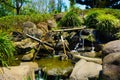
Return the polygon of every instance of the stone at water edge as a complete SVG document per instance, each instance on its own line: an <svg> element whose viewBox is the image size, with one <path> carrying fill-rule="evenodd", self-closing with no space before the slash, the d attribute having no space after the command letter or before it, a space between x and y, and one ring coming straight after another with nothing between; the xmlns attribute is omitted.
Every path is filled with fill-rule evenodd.
<svg viewBox="0 0 120 80"><path fill-rule="evenodd" d="M76 63L74 68L70 76L70 80L88 80L88 78L94 78L98 77L99 73L102 69L102 65L94 63L95 62L87 62L86 60L82 59ZM89 66L88 67L88 65L89 65Z"/></svg>
<svg viewBox="0 0 120 80"><path fill-rule="evenodd" d="M104 57L109 54L113 53L120 52L120 47L119 43L120 45L120 40L114 40L116 41L111 41L104 45L102 52L103 57Z"/></svg>
<svg viewBox="0 0 120 80"><path fill-rule="evenodd" d="M33 49L28 52L26 53L28 54L23 55L22 60L24 61L28 61L32 60L35 52L35 50Z"/></svg>
<svg viewBox="0 0 120 80"><path fill-rule="evenodd" d="M31 69L31 67L27 65L23 65L21 66L7 67L9 68L4 67L0 68L0 71L3 71L3 73L0 72L0 80L29 80L27 79L34 80L35 78L34 71L35 70Z"/></svg>
<svg viewBox="0 0 120 80"><path fill-rule="evenodd" d="M108 54L108 55L104 57L103 62L103 72L105 80L120 80L120 52L116 52L118 53L114 53ZM108 78L105 77L106 75L107 77Z"/></svg>

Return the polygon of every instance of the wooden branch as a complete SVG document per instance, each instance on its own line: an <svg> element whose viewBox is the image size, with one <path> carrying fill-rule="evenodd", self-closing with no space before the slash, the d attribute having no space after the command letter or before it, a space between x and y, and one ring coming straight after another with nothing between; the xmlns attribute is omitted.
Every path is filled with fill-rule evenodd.
<svg viewBox="0 0 120 80"><path fill-rule="evenodd" d="M44 42L39 39L28 34L26 34L26 36L36 41L46 45L50 47L55 48L53 46L46 42Z"/></svg>
<svg viewBox="0 0 120 80"><path fill-rule="evenodd" d="M79 55L71 53L73 56L73 57L77 58L84 59L88 61L93 62L100 64L102 64L102 59L98 58L91 58Z"/></svg>
<svg viewBox="0 0 120 80"><path fill-rule="evenodd" d="M81 27L83 28L75 28L65 29L57 30L53 30L53 32L61 32L74 31L81 30L85 28L86 27Z"/></svg>

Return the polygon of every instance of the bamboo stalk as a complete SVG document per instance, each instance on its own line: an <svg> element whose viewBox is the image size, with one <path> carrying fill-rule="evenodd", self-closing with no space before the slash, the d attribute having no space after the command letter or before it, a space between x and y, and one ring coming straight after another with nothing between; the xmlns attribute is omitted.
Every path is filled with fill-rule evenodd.
<svg viewBox="0 0 120 80"><path fill-rule="evenodd" d="M65 44L64 43L63 36L61 36L61 39L63 47L64 54L66 55Z"/></svg>
<svg viewBox="0 0 120 80"><path fill-rule="evenodd" d="M53 32L63 32L72 31L81 30L85 28L86 27L81 27L83 28L75 28L65 29L57 30L53 30Z"/></svg>

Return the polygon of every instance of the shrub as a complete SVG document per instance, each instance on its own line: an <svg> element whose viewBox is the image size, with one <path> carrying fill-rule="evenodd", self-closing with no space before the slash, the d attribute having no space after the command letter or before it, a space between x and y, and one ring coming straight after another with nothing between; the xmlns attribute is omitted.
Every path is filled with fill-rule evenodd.
<svg viewBox="0 0 120 80"><path fill-rule="evenodd" d="M118 28L118 26L119 20L115 17L113 15L109 15L101 14L103 15L99 15L97 18L97 22L98 21L96 29L100 31L101 32L108 34L112 34L110 33L114 34Z"/></svg>
<svg viewBox="0 0 120 80"><path fill-rule="evenodd" d="M85 18L85 25L90 28L96 28L96 24L98 23L97 18L97 16L101 14L102 13L96 12L91 12L93 13L89 13Z"/></svg>
<svg viewBox="0 0 120 80"><path fill-rule="evenodd" d="M75 13L71 11L69 12L62 18L58 24L59 26L66 27L70 27L81 26L82 23L80 19L77 15L76 13L75 15Z"/></svg>
<svg viewBox="0 0 120 80"><path fill-rule="evenodd" d="M0 65L3 66L7 66L13 62L14 58L14 54L13 54L15 50L15 49L10 39L10 37L7 37L9 36L4 33L0 33Z"/></svg>

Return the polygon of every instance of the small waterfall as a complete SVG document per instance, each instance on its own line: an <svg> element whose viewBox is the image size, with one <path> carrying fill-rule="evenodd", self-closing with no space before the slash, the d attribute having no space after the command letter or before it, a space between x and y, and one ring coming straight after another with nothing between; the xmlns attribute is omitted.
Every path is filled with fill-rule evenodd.
<svg viewBox="0 0 120 80"><path fill-rule="evenodd" d="M77 51L79 48L79 46L80 48L81 46L80 51L84 51L85 50L84 45L84 38L82 34L82 29L79 33L79 41L76 45L73 51Z"/></svg>
<svg viewBox="0 0 120 80"><path fill-rule="evenodd" d="M38 72L38 77L34 80L44 80L46 79L42 78L42 73L40 69Z"/></svg>
<svg viewBox="0 0 120 80"><path fill-rule="evenodd" d="M93 42L90 44L92 45L91 48L91 52L94 53L95 51L94 50L95 48Z"/></svg>

